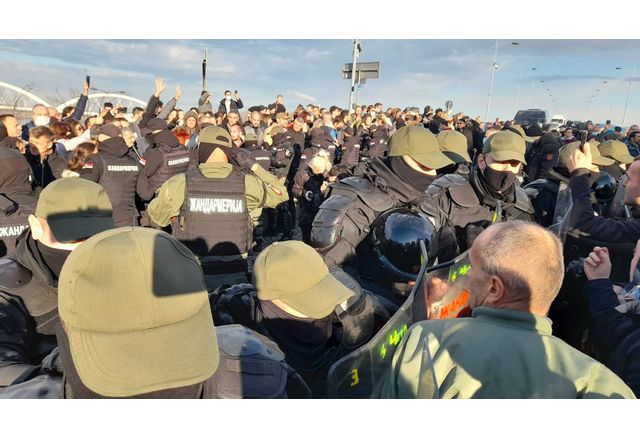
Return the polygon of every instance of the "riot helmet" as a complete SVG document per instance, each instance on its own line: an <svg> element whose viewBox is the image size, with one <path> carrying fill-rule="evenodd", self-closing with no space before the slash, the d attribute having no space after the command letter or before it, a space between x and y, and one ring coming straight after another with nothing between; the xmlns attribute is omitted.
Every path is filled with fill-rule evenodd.
<svg viewBox="0 0 640 439"><path fill-rule="evenodd" d="M424 241L428 256L428 264L432 265L431 255L435 255L434 247L436 240L433 236L437 233L431 221L423 214L406 208L397 208L389 211L379 216L372 225L369 240L369 257L366 262L365 273L376 279L378 283L398 294L405 296L409 294L424 260L420 245L420 241Z"/></svg>
<svg viewBox="0 0 640 439"><path fill-rule="evenodd" d="M608 172L600 172L597 178L592 182L591 189L595 197L596 203L594 207L601 215L605 215L609 208L615 196L617 188L617 182Z"/></svg>

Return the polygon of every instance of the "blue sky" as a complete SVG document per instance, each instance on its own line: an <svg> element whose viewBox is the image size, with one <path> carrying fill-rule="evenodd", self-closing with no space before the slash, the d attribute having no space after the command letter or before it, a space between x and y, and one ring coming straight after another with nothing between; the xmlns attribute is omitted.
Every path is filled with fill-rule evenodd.
<svg viewBox="0 0 640 439"><path fill-rule="evenodd" d="M341 70L344 63L351 62L352 40L188 40L0 40L0 80L22 87L29 86L34 93L55 104L78 93L86 71L91 74L93 86L105 90L124 90L130 95L146 101L154 88L153 81L156 75L164 76L168 86L163 97L170 98L177 84L183 87L182 107L195 106L201 85L201 65L204 48L208 49L208 72L207 87L218 101L225 89L238 89L246 106L273 102L277 94L284 94L286 106L291 109L298 103L347 106L350 81L342 79ZM504 38L500 42L489 118L513 118L519 82L520 88L518 108L538 107L579 120L591 119L603 121L611 114L614 123L620 124L634 61L640 61L640 45L637 40L543 40ZM360 62L380 61L380 79L369 80L359 92L359 103L381 102L386 106L441 106L450 98L454 103L454 111L484 118L496 40L481 39L443 40L364 39ZM640 122L640 65L632 87L625 125Z"/></svg>

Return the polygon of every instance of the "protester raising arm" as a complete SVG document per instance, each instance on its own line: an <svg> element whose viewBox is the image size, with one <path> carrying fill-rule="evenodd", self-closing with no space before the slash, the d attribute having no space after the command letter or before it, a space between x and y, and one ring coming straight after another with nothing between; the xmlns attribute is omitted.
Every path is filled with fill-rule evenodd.
<svg viewBox="0 0 640 439"><path fill-rule="evenodd" d="M571 212L570 223L571 227L587 234L600 241L613 242L636 242L640 237L640 220L635 219L623 220L610 219L599 216L595 216L590 198L590 187L589 174L594 168L590 146L587 142L584 147L584 152L577 148L572 153L566 166L572 175L569 183L573 205ZM629 205L637 205L640 192L640 162L634 162L627 171L628 178L625 184L625 203Z"/></svg>
<svg viewBox="0 0 640 439"><path fill-rule="evenodd" d="M173 98L168 102L163 107L161 111L158 115L157 118L165 120L173 109L174 109L177 104L177 103L181 96L181 87L177 85L176 90L175 97Z"/></svg>
<svg viewBox="0 0 640 439"><path fill-rule="evenodd" d="M167 87L162 77L155 78L155 92L151 97L147 105L145 112L142 117L138 125L141 129L145 127L150 120L155 117L155 113L156 109L159 104L159 98L162 91Z"/></svg>
<svg viewBox="0 0 640 439"><path fill-rule="evenodd" d="M80 121L84 112L87 107L87 102L89 99L87 95L89 94L89 85L86 80L82 85L82 93L76 104L76 107L71 114L71 119L75 120Z"/></svg>

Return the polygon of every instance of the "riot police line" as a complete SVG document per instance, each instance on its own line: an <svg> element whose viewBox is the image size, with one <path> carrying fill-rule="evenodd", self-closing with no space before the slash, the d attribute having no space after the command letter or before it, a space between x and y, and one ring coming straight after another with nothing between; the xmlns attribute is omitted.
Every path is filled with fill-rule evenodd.
<svg viewBox="0 0 640 439"><path fill-rule="evenodd" d="M356 123L345 130L342 144L336 140L332 121L345 122L324 112L301 146L289 117L278 117L282 125L263 133L271 138L272 147L249 145L229 127L208 123L204 113L193 151L182 148L163 120L151 117L143 128L148 149L141 155L125 121L101 124L93 132L99 148L85 158L78 175L99 185L84 188L85 198L61 213L51 206L66 196L60 179L42 185L42 194L29 224L45 220L37 240L30 229L18 239L18 254L31 255L31 263L23 256L6 258L3 271L4 299L37 341L21 338L23 352L9 350L5 395L28 395L44 383L50 397L128 397L374 397L378 396L394 353L413 323L424 320L465 316L470 291L465 282L470 266L467 252L481 233L493 224L514 220L536 222L536 211L528 192L517 180L536 141L515 124L488 137L480 150L473 150L462 133L443 129L437 137L408 110L405 126L389 128L384 121L371 131ZM192 265L194 254L205 283L190 286L189 292L199 291L198 307L210 307L217 340L201 340L216 358L189 380L177 378L170 388L159 379L146 387L124 384L119 394L98 383L99 374L87 364L75 364L79 354L69 336L77 310L58 321L52 295L77 266L64 262L70 257L48 249L70 250L65 241L79 245L84 238L98 256L96 265L109 264L110 258L100 250L101 243L115 249L127 240L141 241L142 254L172 275L140 271L139 276L151 282L138 290L142 300L154 305L161 295L179 297L181 272ZM553 229L567 239L567 264L587 255L596 246L609 246L617 256L614 272L630 262L629 248L574 234L566 181L563 190L557 190ZM282 242L254 249L252 244L265 238L253 235L255 229L292 228L298 209L288 202L297 176L306 173L300 192L308 203L308 244L291 244L284 229ZM607 215L621 186L601 171L592 184L599 214ZM419 393L423 398L440 396L427 348ZM38 150L42 170L52 155L53 138L43 129L32 134L44 146ZM114 226L138 226L138 208L146 206L147 224L158 230L107 232ZM586 317L563 334L572 346L587 331ZM585 305L576 302L576 286L572 284L556 315ZM182 304L166 312L163 322L196 319L195 314L179 314ZM78 213L97 222L95 228L74 233ZM572 144L558 149L555 169L566 168ZM113 290L127 287L97 271L87 278L100 279ZM153 181L152 196L140 201L135 195L140 186ZM183 268L162 263L167 257L187 260ZM130 254L123 250L122 264L132 264L141 254ZM162 240L180 241L185 247L164 244L162 252L154 247ZM86 192L102 199L100 210L86 198ZM157 292L159 277L170 285L168 293ZM265 170L258 160L268 150L270 167ZM113 208L113 225L104 220L108 204ZM39 297L33 300L29 291L37 280ZM326 304L308 294L326 292ZM316 175L325 183L306 190ZM44 276L36 279L33 266L44 267ZM97 310L87 307L85 319L95 318ZM312 167L314 157L321 157L325 166ZM79 326L80 333L105 329ZM265 377L260 385L248 376L252 374ZM223 329L241 323L247 330ZM360 146L358 139L381 139ZM531 187L550 188L535 179ZM126 313L127 301L114 305ZM295 118L306 125L309 114ZM122 321L122 335L132 328ZM66 294L70 301L76 293L72 288ZM364 153L353 161L353 150ZM249 272L250 258L257 255ZM205 317L198 324L209 325Z"/></svg>

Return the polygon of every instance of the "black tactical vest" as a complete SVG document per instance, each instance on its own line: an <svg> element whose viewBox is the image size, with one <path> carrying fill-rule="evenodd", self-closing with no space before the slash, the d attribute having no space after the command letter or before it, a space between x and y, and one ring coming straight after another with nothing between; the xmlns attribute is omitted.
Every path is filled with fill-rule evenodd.
<svg viewBox="0 0 640 439"><path fill-rule="evenodd" d="M32 274L30 270L11 257L0 259L0 289L14 296L20 297L30 316L34 319L36 332L41 335L55 335L55 324L57 321L57 307L58 297L56 288L41 281Z"/></svg>
<svg viewBox="0 0 640 439"><path fill-rule="evenodd" d="M251 156L264 170L269 171L271 164L271 153L263 148L255 148L248 151Z"/></svg>
<svg viewBox="0 0 640 439"><path fill-rule="evenodd" d="M186 172L189 166L190 158L190 153L186 148L182 147L173 148L163 145L158 148L162 155L162 163L160 167L149 179L151 189L155 192L170 178L177 174Z"/></svg>
<svg viewBox="0 0 640 439"><path fill-rule="evenodd" d="M128 155L121 157L117 157L110 155L100 154L96 156L101 158L103 162L103 172L99 179L98 183L103 186L108 195L112 205L113 211L113 220L115 227L136 226L136 210L135 201L136 187L139 169L137 161Z"/></svg>
<svg viewBox="0 0 640 439"><path fill-rule="evenodd" d="M196 256L238 256L249 251L252 240L252 224L246 204L245 177L244 173L234 170L225 178L206 178L197 167L193 166L186 171L185 198L177 222L172 228L174 236L190 249Z"/></svg>
<svg viewBox="0 0 640 439"><path fill-rule="evenodd" d="M15 212L10 215L6 215L0 214L0 257L14 253L16 246L17 239L23 231L29 227L28 220L28 215L35 213L35 205L21 205Z"/></svg>

